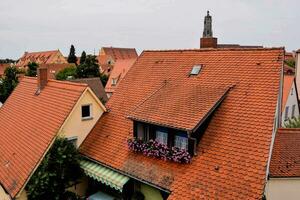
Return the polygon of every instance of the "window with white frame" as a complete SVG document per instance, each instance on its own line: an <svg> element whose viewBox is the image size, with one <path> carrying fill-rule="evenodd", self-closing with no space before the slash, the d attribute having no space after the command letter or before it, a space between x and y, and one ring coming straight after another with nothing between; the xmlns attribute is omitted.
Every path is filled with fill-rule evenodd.
<svg viewBox="0 0 300 200"><path fill-rule="evenodd" d="M184 149L187 150L188 146L188 138L183 136L177 135L175 135L175 141L174 146L180 148L180 149Z"/></svg>
<svg viewBox="0 0 300 200"><path fill-rule="evenodd" d="M295 111L296 105L294 105L292 106L292 110L291 117L294 118L295 116Z"/></svg>
<svg viewBox="0 0 300 200"><path fill-rule="evenodd" d="M155 140L159 143L167 145L168 139L168 133L164 131L160 130L157 130L156 133L156 138Z"/></svg>
<svg viewBox="0 0 300 200"><path fill-rule="evenodd" d="M288 120L289 106L286 106L285 111L285 118L283 119Z"/></svg>
<svg viewBox="0 0 300 200"><path fill-rule="evenodd" d="M72 144L76 147L77 147L77 143L78 137L76 136L72 136L74 137L69 137L67 138L68 142Z"/></svg>
<svg viewBox="0 0 300 200"><path fill-rule="evenodd" d="M81 108L81 115L82 119L92 119L92 105L90 104L86 105L82 105Z"/></svg>
<svg viewBox="0 0 300 200"><path fill-rule="evenodd" d="M115 85L117 84L117 78L112 78L112 83L110 84Z"/></svg>

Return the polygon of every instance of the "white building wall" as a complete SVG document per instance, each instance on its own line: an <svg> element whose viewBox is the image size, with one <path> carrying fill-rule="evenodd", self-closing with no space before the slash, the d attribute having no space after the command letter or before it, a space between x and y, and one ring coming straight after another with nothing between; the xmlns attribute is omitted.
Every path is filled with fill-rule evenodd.
<svg viewBox="0 0 300 200"><path fill-rule="evenodd" d="M270 178L272 179L268 180L266 187L266 199L269 200L299 200L300 198L300 178Z"/></svg>
<svg viewBox="0 0 300 200"><path fill-rule="evenodd" d="M295 110L294 115L296 118L299 117L299 108L298 101L297 97L296 90L295 82L293 82L291 89L289 93L288 98L286 104L282 113L282 126L284 126L284 124L288 121L285 119L286 115L286 111L287 113L287 117L290 119L292 119L292 113L293 105L295 105ZM288 110L287 108L288 106Z"/></svg>

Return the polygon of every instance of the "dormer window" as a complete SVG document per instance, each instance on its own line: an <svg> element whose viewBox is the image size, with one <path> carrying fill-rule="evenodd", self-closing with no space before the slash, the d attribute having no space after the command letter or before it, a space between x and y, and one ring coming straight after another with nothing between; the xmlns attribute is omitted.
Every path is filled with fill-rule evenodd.
<svg viewBox="0 0 300 200"><path fill-rule="evenodd" d="M112 85L116 85L117 83L117 78L112 78Z"/></svg>
<svg viewBox="0 0 300 200"><path fill-rule="evenodd" d="M188 138L182 134L178 135L180 134L176 135L175 136L175 141L174 146L180 148L180 149L184 149L187 150L188 148Z"/></svg>
<svg viewBox="0 0 300 200"><path fill-rule="evenodd" d="M190 75L198 75L200 73L202 66L203 65L194 65L190 73Z"/></svg>
<svg viewBox="0 0 300 200"><path fill-rule="evenodd" d="M156 139L155 139L158 143L167 145L168 143L168 133L166 129L159 129L157 130L156 131Z"/></svg>
<svg viewBox="0 0 300 200"><path fill-rule="evenodd" d="M92 119L92 105L90 104L86 105L82 105L81 108L81 114L82 120L87 120Z"/></svg>

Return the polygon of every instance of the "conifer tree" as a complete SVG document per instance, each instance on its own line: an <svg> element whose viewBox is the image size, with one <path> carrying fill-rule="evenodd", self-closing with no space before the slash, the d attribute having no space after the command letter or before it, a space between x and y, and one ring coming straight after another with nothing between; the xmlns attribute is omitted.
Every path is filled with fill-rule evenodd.
<svg viewBox="0 0 300 200"><path fill-rule="evenodd" d="M71 63L77 64L77 59L75 51L75 49L74 45L71 45L70 52L67 60L70 64Z"/></svg>

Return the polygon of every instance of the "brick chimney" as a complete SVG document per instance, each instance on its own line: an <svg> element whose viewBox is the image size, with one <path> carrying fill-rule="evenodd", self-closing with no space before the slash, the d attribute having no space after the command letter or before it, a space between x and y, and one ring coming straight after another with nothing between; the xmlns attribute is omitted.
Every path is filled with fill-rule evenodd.
<svg viewBox="0 0 300 200"><path fill-rule="evenodd" d="M217 38L213 37L209 37L205 38L204 37L200 38L200 48L217 48Z"/></svg>
<svg viewBox="0 0 300 200"><path fill-rule="evenodd" d="M300 92L299 94L300 88L300 50L299 48L296 52L296 58L295 62L296 61L295 65L296 73L296 85L298 93L298 99L300 99Z"/></svg>
<svg viewBox="0 0 300 200"><path fill-rule="evenodd" d="M40 90L40 91L47 85L48 79L48 69L46 68L37 68L37 82L38 90Z"/></svg>

